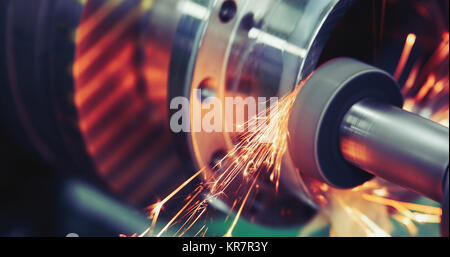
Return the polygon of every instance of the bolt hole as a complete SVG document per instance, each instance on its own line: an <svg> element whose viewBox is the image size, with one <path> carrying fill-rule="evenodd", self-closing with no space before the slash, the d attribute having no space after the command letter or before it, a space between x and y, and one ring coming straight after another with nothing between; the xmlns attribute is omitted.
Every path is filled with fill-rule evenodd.
<svg viewBox="0 0 450 257"><path fill-rule="evenodd" d="M248 13L242 18L241 23L241 28L248 31L254 27L255 25L254 14L252 13Z"/></svg>
<svg viewBox="0 0 450 257"><path fill-rule="evenodd" d="M214 90L215 86L214 87L215 83L214 80L211 78L205 78L200 84L198 88L197 94L197 98L199 99L201 103L205 103L206 102L213 97L216 97L216 91Z"/></svg>
<svg viewBox="0 0 450 257"><path fill-rule="evenodd" d="M226 0L222 5L219 14L219 18L222 23L227 23L232 20L235 16L237 12L237 6L235 1L233 0Z"/></svg>

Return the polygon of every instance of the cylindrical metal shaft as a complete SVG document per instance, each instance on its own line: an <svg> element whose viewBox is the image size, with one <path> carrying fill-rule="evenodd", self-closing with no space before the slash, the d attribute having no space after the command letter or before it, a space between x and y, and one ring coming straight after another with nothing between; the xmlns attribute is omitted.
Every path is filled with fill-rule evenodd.
<svg viewBox="0 0 450 257"><path fill-rule="evenodd" d="M380 103L375 100L363 100L352 106L345 116L341 125L340 134L341 151L345 159L354 165L368 172L404 187L408 188L437 201L443 201L443 184L449 161L449 130L443 126L421 117L385 103Z"/></svg>

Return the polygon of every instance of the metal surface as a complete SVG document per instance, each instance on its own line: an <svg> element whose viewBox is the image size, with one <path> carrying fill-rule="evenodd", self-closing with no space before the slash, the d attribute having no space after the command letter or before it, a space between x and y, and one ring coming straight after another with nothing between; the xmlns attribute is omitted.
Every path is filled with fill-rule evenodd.
<svg viewBox="0 0 450 257"><path fill-rule="evenodd" d="M206 90L205 96L218 96L222 101L225 96L282 96L289 92L315 69L325 44L336 45L328 40L338 22L356 0L257 0L153 0L91 0L87 1L5 0L0 3L5 30L0 37L5 64L5 86L1 88L2 118L23 146L34 150L55 169L68 173L94 176L118 195L140 207L145 206L164 196L198 169L213 164L236 144L235 133L191 133L172 135L168 126L170 100L178 96L188 97L192 104L202 104L204 97L193 94L199 88ZM268 225L289 225L306 222L314 213L315 203L306 197L307 191L295 164L302 161L309 162L319 179L324 175L336 185L347 188L367 181L371 175L348 164L339 152L339 122L353 103L372 93L396 106L401 107L401 100L397 90L387 83L388 75L357 64L368 73L376 73L375 78L368 75L368 83L374 91L367 93L366 89L350 88L341 100L359 91L357 98L350 98L343 109L337 107L344 103L329 103L325 99L336 92L325 90L311 98L303 98L305 113L296 112L292 137L305 136L308 144L291 145L291 155L285 157L279 194L275 195L271 183L259 180L260 188L243 216ZM347 43L352 35L356 35L355 44L369 46L371 42L361 43L361 34L346 22L345 26L351 33L343 35L345 50L354 51ZM328 136L320 142L312 131L323 122L322 106L329 107L325 114L332 119L319 134ZM334 78L338 82L346 73L339 67L334 67L319 84L325 86ZM215 206L227 212L234 195ZM308 120L302 115L314 113L314 120ZM290 210L291 215L280 217L285 208ZM357 175L342 180L345 172ZM354 11L364 16L364 12L358 8ZM321 173L320 168L334 171ZM333 54L344 55L332 48ZM129 85L126 78L136 82ZM371 31L362 26L362 31ZM208 170L207 176L215 171Z"/></svg>
<svg viewBox="0 0 450 257"><path fill-rule="evenodd" d="M228 151L235 143L235 133L201 133L171 134L168 121L171 113L168 107L172 99L179 96L187 97L194 104L202 104L201 98L194 94L194 90L200 88L222 100L227 96L282 96L289 92L315 68L321 52L336 23L353 4L354 0L303 0L299 1L279 0L267 0L255 2L251 0L224 1L202 0L143 0L37 1L18 0L6 2L6 51L9 86L4 88L5 105L14 112L4 114L25 146L33 148L43 159L58 169L74 173L83 172L100 180L117 194L138 206L144 206L169 192L172 185L180 184L198 168L208 166L219 153ZM277 197L269 184L261 180L261 189L254 206L245 212L260 222L279 225L305 222L314 211L304 193L299 190L299 180L282 179L284 184ZM293 210L290 217L276 218L285 208ZM296 170L287 156L284 166L285 170ZM232 203L231 196L226 202L229 207Z"/></svg>
<svg viewBox="0 0 450 257"><path fill-rule="evenodd" d="M438 201L443 201L443 181L449 162L449 130L441 125L401 109L402 98L396 83L388 74L376 68L351 59L342 58L329 62L318 69L309 79L300 92L290 118L290 151L299 170L304 174L337 187L350 188L360 185L372 177L363 170Z"/></svg>
<svg viewBox="0 0 450 257"><path fill-rule="evenodd" d="M196 111L202 104L203 97L198 97L193 90L200 89L207 91L207 95L218 97L223 104L225 97L247 96L262 97L282 96L290 91L314 69L324 45L338 21L352 5L354 1L338 1L334 0L308 1L264 0L255 5L249 0L235 1L237 8L233 18L223 22L220 18L224 1L218 1L208 6L198 6L197 21L191 24L192 17L179 25L179 31L188 31L189 33L177 33L175 42L190 42L182 45L175 44L173 51L169 87L169 99L179 96L189 97L191 104L191 126L195 123ZM305 206L304 202L312 203L306 199L299 179L294 180L284 177L282 189L278 195L274 197L272 185L260 180L260 189L252 208L245 213L264 223L278 223L272 217L278 216L282 209L287 208L293 210L293 215L283 218L283 223L295 222L295 216L299 217L308 212L311 207ZM193 162L198 169L209 166L219 153L228 152L236 143L236 133L202 132L194 132L177 136L182 145L188 144L186 148L190 150ZM295 167L287 157L283 169L295 172ZM220 199L230 206L234 203L233 196ZM225 119L222 127L235 126L234 121ZM209 177L214 171L208 170L205 176ZM198 116L202 119L206 112Z"/></svg>
<svg viewBox="0 0 450 257"><path fill-rule="evenodd" d="M400 107L404 103L397 85L390 75L374 67L352 59L342 58L323 64L307 81L299 93L292 111L289 123L289 130L290 134L289 145L290 154L300 173L340 188L353 188L371 179L371 175L348 163L340 154L339 130L342 119L351 106L365 98L374 98Z"/></svg>
<svg viewBox="0 0 450 257"><path fill-rule="evenodd" d="M303 175L340 188L352 188L363 184L374 176L379 177L439 202L443 202L442 234L446 235L448 219L448 197L449 129L437 123L401 109L402 98L397 84L391 76L376 68L352 59L342 58L329 62L318 69L307 81L300 92L292 111L289 123L289 150L299 171Z"/></svg>
<svg viewBox="0 0 450 257"><path fill-rule="evenodd" d="M382 102L371 99L367 99L355 104L344 117L340 131L340 137L341 151L345 159L354 165L375 175L419 193L442 203L443 198L443 183L449 162L449 129L419 116Z"/></svg>
<svg viewBox="0 0 450 257"><path fill-rule="evenodd" d="M73 65L75 106L77 110L80 130L88 152L95 164L96 170L113 190L134 204L145 205L154 197L166 194L170 191L168 187L174 183L182 183L192 171L192 165L182 165L182 156L189 152L180 153L172 136L168 124L168 88L172 50L178 25L184 11L178 6L186 1L111 1L97 0L87 2L84 6L80 24L75 39L75 60ZM169 177L176 177L169 183Z"/></svg>

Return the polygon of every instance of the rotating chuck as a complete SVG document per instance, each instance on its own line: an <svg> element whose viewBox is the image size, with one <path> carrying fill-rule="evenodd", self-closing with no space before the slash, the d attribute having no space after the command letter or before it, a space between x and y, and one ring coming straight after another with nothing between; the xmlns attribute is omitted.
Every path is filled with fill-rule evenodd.
<svg viewBox="0 0 450 257"><path fill-rule="evenodd" d="M294 164L302 174L336 187L345 189L357 187L377 176L437 201L442 202L444 210L448 204L449 129L419 116L403 110L403 98L397 83L388 73L353 59L341 58L326 63L313 73L301 90L294 105L289 123L289 148ZM443 226L443 234L448 236L448 208L444 211Z"/></svg>

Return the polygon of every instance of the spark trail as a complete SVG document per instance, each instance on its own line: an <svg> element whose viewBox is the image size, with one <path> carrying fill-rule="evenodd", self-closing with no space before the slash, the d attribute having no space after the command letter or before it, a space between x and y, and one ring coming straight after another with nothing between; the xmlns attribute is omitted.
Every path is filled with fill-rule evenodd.
<svg viewBox="0 0 450 257"><path fill-rule="evenodd" d="M138 236L163 236L171 228L178 224L178 227L174 236L182 236L189 232L199 220L204 220L209 205L214 201L223 197L228 197L228 191L243 191L245 197L236 199L233 209L239 207L232 223L225 236L232 236L233 231L253 191L257 186L260 177L267 177L273 184L275 194L278 190L283 156L287 150L288 123L290 112L301 86L298 86L293 92L284 97L256 116L250 119L245 124L239 125L246 128L246 132L238 136L239 143L221 160L211 169L217 171L204 182L199 184L195 190L185 199L185 203L164 227L159 233L154 234L154 229L164 205L188 185L205 172L207 168L203 168L182 184L164 199L148 207L152 221L152 225ZM203 226L195 235L200 235L202 230L206 233L207 227Z"/></svg>

